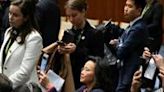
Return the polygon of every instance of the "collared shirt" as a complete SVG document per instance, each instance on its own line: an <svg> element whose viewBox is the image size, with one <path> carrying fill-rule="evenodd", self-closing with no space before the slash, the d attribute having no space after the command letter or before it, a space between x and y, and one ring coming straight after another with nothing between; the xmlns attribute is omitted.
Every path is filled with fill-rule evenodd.
<svg viewBox="0 0 164 92"><path fill-rule="evenodd" d="M128 26L133 26L134 23L138 21L138 20L142 18L141 16L140 16L136 18L128 24L130 25Z"/></svg>

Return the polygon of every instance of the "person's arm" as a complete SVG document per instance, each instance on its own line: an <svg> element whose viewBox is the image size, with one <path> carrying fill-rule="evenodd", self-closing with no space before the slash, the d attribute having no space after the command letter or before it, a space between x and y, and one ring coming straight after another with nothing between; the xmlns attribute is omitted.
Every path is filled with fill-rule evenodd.
<svg viewBox="0 0 164 92"><path fill-rule="evenodd" d="M121 59L125 58L130 54L135 51L139 51L138 50L140 51L142 45L143 46L145 44L146 38L146 33L144 27L140 27L143 25L141 24L136 25L135 27L133 27L129 30L128 37L124 40L123 44L118 46L116 49L116 53L119 59ZM119 38L122 39L122 38L123 37Z"/></svg>
<svg viewBox="0 0 164 92"><path fill-rule="evenodd" d="M133 78L131 86L131 90L130 88L131 92L139 92L139 91L141 84L141 78L142 72L139 70L135 72Z"/></svg>
<svg viewBox="0 0 164 92"><path fill-rule="evenodd" d="M162 87L164 90L164 70L162 69L161 68L159 75L161 77L162 81Z"/></svg>
<svg viewBox="0 0 164 92"><path fill-rule="evenodd" d="M29 34L29 35L25 41L24 46L25 44L25 48L23 58L21 62L20 66L16 66L19 67L21 67L15 72L13 72L13 74L9 76L9 79L12 81L13 85L14 88L20 85L21 85L29 80L30 77L33 70L34 70L36 63L36 61L41 52L42 46L42 39L40 35L39 34L38 32L37 34L32 32L32 34ZM17 61L13 61L11 62L15 62ZM13 68L15 67L14 65ZM11 66L10 68L12 68Z"/></svg>
<svg viewBox="0 0 164 92"><path fill-rule="evenodd" d="M159 68L159 73L160 71L159 76L161 77L162 83L162 87L164 90L164 58L160 55L153 55L153 57L157 67Z"/></svg>
<svg viewBox="0 0 164 92"><path fill-rule="evenodd" d="M39 82L47 91L48 92L57 92L55 87L54 86L49 80L46 74L43 72L39 70L38 71Z"/></svg>
<svg viewBox="0 0 164 92"><path fill-rule="evenodd" d="M162 57L159 53L158 55L152 55L152 57L153 57L157 67L158 67L159 70L163 71L164 69L164 60L163 55Z"/></svg>

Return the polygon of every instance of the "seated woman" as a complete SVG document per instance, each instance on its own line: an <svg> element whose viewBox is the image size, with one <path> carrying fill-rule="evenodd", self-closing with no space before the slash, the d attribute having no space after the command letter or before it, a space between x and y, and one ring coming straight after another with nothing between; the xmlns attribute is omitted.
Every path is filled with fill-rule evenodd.
<svg viewBox="0 0 164 92"><path fill-rule="evenodd" d="M89 57L87 60L87 61L81 71L80 80L80 82L84 84L84 85L79 88L79 90L78 88L76 92L105 92L103 90L96 87L95 88L96 82L95 71L96 63L99 62L100 62L100 58L96 57Z"/></svg>
<svg viewBox="0 0 164 92"><path fill-rule="evenodd" d="M90 56L86 59L86 62L83 68L82 69L80 77L80 82L84 84L84 85L80 87L80 88L75 91L78 92L114 92L113 85L114 87L112 80L110 80L112 75L111 72L110 68L109 63L104 60L100 59L102 58ZM44 73L39 71L39 76L40 82L43 87L47 89L48 92L57 92L53 84L51 84L51 83L47 77L48 76Z"/></svg>
<svg viewBox="0 0 164 92"><path fill-rule="evenodd" d="M80 82L84 84L84 85L79 88L79 90L78 88L76 92L104 92L103 90L98 88L100 86L96 86L97 84L96 85L95 72L96 62L102 61L101 60L101 59L97 57L89 56L91 57L88 57L86 61L87 61L82 69L80 77ZM39 72L39 76L41 85L46 89L47 89L48 92L57 92L55 88L51 83L47 77L48 76L44 73L40 71ZM99 78L101 77L96 77ZM97 74L99 74L98 72ZM100 78L99 80L101 80Z"/></svg>

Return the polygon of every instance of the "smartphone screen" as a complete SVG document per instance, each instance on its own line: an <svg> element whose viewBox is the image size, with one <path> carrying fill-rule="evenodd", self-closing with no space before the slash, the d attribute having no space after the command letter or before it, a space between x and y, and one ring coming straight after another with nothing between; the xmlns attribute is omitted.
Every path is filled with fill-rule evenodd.
<svg viewBox="0 0 164 92"><path fill-rule="evenodd" d="M40 69L42 70L40 71L45 71L46 67L47 67L48 59L49 55L45 53L44 53L42 57Z"/></svg>

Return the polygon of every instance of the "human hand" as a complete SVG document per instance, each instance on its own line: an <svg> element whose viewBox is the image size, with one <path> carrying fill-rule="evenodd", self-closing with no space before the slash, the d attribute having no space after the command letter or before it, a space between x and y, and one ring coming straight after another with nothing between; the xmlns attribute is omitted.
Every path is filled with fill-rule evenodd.
<svg viewBox="0 0 164 92"><path fill-rule="evenodd" d="M42 71L38 70L39 83L46 89L48 90L49 89L49 85L51 85L51 84L46 74Z"/></svg>
<svg viewBox="0 0 164 92"><path fill-rule="evenodd" d="M73 53L76 49L76 45L73 43L68 43L70 44L66 44L65 46L59 46L58 50L60 54L68 54Z"/></svg>
<svg viewBox="0 0 164 92"><path fill-rule="evenodd" d="M114 39L110 41L109 44L113 46L116 46L118 43L118 39Z"/></svg>
<svg viewBox="0 0 164 92"><path fill-rule="evenodd" d="M131 87L131 92L140 92L138 91L141 85L141 81L142 71L139 70L134 73Z"/></svg>
<svg viewBox="0 0 164 92"><path fill-rule="evenodd" d="M145 46L144 51L142 55L143 58L146 59L150 58L151 56L150 50L146 47Z"/></svg>
<svg viewBox="0 0 164 92"><path fill-rule="evenodd" d="M163 55L162 57L159 53L158 55L152 55L153 58L156 64L156 65L159 69L160 70L164 70L164 60Z"/></svg>

